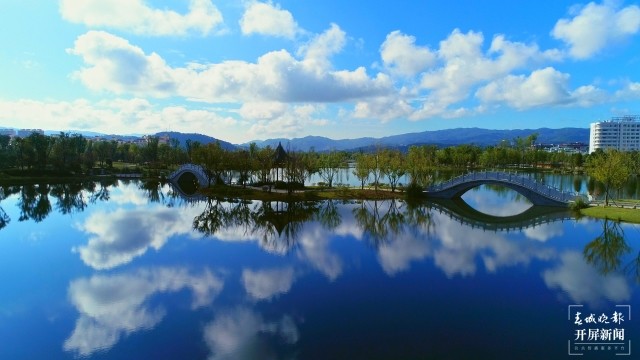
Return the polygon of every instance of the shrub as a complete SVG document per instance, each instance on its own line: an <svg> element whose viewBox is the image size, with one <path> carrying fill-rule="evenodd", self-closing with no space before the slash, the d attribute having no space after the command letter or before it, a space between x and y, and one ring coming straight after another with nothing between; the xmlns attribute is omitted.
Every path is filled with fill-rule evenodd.
<svg viewBox="0 0 640 360"><path fill-rule="evenodd" d="M578 211L578 210L586 208L589 206L584 200L582 197L578 197L575 201L569 204L569 208L574 211Z"/></svg>
<svg viewBox="0 0 640 360"><path fill-rule="evenodd" d="M406 198L411 199L417 199L423 197L424 197L424 190L422 186L421 186L416 182L412 182L406 187L405 192L405 194Z"/></svg>

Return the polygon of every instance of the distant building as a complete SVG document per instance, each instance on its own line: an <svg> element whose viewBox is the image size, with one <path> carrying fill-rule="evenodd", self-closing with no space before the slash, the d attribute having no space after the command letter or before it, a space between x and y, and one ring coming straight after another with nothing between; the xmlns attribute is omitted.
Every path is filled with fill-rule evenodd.
<svg viewBox="0 0 640 360"><path fill-rule="evenodd" d="M38 133L39 134L44 135L44 131L40 129L19 129L17 133L17 137L24 138L29 136L34 133Z"/></svg>
<svg viewBox="0 0 640 360"><path fill-rule="evenodd" d="M640 150L640 115L628 115L630 116L615 117L607 121L591 123L590 130L589 153L595 152L598 149L614 149L622 151Z"/></svg>

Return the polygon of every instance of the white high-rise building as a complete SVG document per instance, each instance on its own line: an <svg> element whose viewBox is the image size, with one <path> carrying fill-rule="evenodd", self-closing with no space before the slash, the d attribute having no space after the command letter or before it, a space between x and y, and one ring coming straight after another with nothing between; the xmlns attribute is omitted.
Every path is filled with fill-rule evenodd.
<svg viewBox="0 0 640 360"><path fill-rule="evenodd" d="M614 149L622 151L640 150L640 116L636 115L628 115L630 116L615 117L607 121L591 123L590 128L589 152L591 153L599 149Z"/></svg>

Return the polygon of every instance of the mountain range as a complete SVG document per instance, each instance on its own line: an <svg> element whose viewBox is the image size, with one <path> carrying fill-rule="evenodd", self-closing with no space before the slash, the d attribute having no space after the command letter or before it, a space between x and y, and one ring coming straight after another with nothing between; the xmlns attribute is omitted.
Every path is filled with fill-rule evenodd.
<svg viewBox="0 0 640 360"><path fill-rule="evenodd" d="M412 145L434 145L442 147L464 144L473 144L481 146L495 145L505 140L510 141L519 138L525 138L534 133L538 134L537 143L544 144L588 143L589 139L589 128L565 128L555 129L545 128L531 129L497 130L477 128L456 128L451 129L401 134L377 138L367 137L336 140L319 136L309 136L291 139L281 138L262 140L256 140L237 145L209 136L196 133L161 132L154 135L163 136L167 135L178 140L181 146L185 146L186 140L197 141L203 144L219 141L224 149L231 150L241 147L248 147L250 143L255 143L260 147L270 146L274 149L280 142L285 149L300 151L308 151L312 149L319 152L333 150L354 150L372 148L378 146L405 149ZM128 139L141 137L137 135L108 135L91 132L77 132L87 137L101 136L116 139ZM58 134L60 131L45 131L46 134Z"/></svg>
<svg viewBox="0 0 640 360"><path fill-rule="evenodd" d="M252 141L261 147L268 146L275 147L280 143L286 148L302 151L309 151L312 147L315 151L342 150L352 150L377 146L405 148L412 145L434 145L442 147L464 144L473 144L481 146L496 145L504 140L511 141L519 137L525 138L535 133L539 134L536 143L546 144L589 143L589 129L581 128L569 128L553 129L547 128L507 130L495 130L476 128L457 128L451 129L396 135L379 138L364 137L360 138L336 140L318 136L310 136L291 139L281 138ZM239 146L248 146L249 142Z"/></svg>

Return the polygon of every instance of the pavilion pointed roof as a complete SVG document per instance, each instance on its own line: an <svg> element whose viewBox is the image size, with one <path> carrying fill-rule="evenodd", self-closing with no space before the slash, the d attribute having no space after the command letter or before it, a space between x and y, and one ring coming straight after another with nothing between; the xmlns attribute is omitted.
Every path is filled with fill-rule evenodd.
<svg viewBox="0 0 640 360"><path fill-rule="evenodd" d="M275 164L283 164L287 161L288 157L287 153L284 149L281 144L281 142L280 141L274 153L274 160Z"/></svg>

